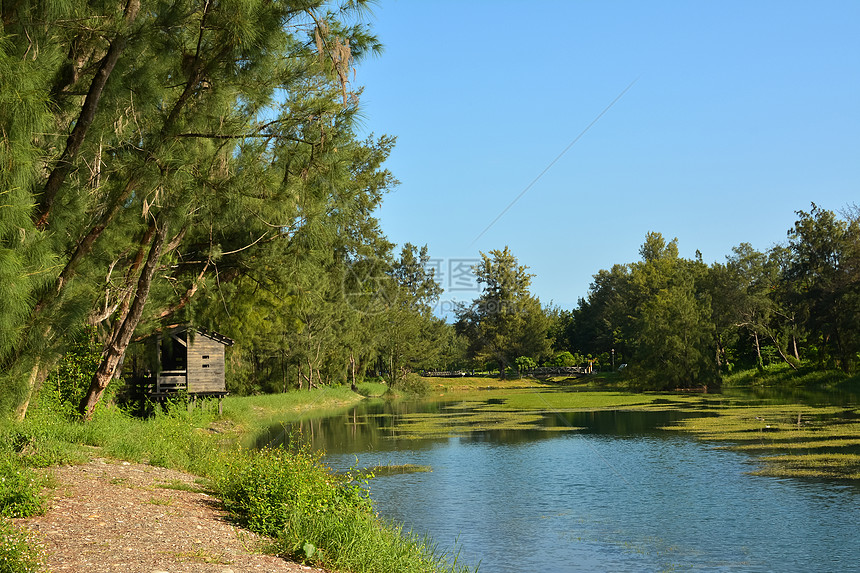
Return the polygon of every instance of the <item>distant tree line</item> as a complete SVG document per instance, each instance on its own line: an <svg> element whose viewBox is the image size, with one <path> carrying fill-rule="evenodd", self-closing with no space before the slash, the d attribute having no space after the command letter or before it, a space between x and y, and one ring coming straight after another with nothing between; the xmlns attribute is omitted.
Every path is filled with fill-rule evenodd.
<svg viewBox="0 0 860 573"><path fill-rule="evenodd" d="M598 357L607 362L613 349L616 363L629 363L630 377L651 388L687 387L718 382L721 375L739 367L759 367L780 361L795 369L803 362L822 368L856 372L860 359L860 209L848 208L842 217L813 204L810 211L797 211L798 219L788 233L788 241L761 253L745 242L734 248L724 263L705 264L698 255L693 261L679 257L676 239L668 242L658 233L649 233L640 250L641 260L630 264L618 264L596 274L586 297L572 311L554 309L553 348Z"/></svg>
<svg viewBox="0 0 860 573"><path fill-rule="evenodd" d="M599 370L625 365L630 382L643 388L673 389L718 384L722 376L738 368L762 367L779 362L797 370L802 364L854 373L860 364L860 209L852 205L840 215L812 204L810 211L797 211L798 220L788 232L787 241L761 253L745 242L734 248L724 262L706 265L699 254L693 259L680 258L676 239L668 241L659 233L648 233L640 250L641 260L627 264L616 264L595 274L588 292L573 310L543 305L527 291L532 278L507 249L485 253L474 271L485 288L479 298L457 310L456 335L463 339L459 361L464 368L526 371L536 366L593 366Z"/></svg>

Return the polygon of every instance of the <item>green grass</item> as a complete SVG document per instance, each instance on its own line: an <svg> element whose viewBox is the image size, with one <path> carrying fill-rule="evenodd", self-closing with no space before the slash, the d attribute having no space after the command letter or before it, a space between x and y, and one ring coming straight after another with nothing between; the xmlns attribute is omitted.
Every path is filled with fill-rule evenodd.
<svg viewBox="0 0 860 573"><path fill-rule="evenodd" d="M10 456L3 456L0 460L0 516L8 518L26 517L39 514L44 511L45 501L41 494L42 485L46 483L32 468L24 467L14 458Z"/></svg>
<svg viewBox="0 0 860 573"><path fill-rule="evenodd" d="M293 421L331 411L337 411L361 401L364 397L353 392L346 386L335 386L309 390L245 397L226 397L223 401L224 419L234 424L238 432L249 432L282 421Z"/></svg>
<svg viewBox="0 0 860 573"><path fill-rule="evenodd" d="M701 397L696 395L650 394L605 391L584 392L563 392L523 393L505 399L503 406L506 409L556 411L574 411L616 409L662 408L701 402Z"/></svg>
<svg viewBox="0 0 860 573"><path fill-rule="evenodd" d="M860 374L850 375L838 370L824 370L820 368L808 365L803 365L796 371L783 362L758 369L743 370L724 377L723 385L728 387L735 386L747 386L816 387L822 388L849 385L860 386Z"/></svg>
<svg viewBox="0 0 860 573"><path fill-rule="evenodd" d="M506 390L522 388L545 388L551 385L533 378L514 378L504 380L492 377L457 377L453 378L435 377L426 378L431 388L431 394L443 394L449 392L460 393L474 391L482 391L490 389L501 389Z"/></svg>
<svg viewBox="0 0 860 573"><path fill-rule="evenodd" d="M357 384L358 392L360 395L368 397L379 397L385 394L385 392L389 389L387 384L380 382L362 382Z"/></svg>
<svg viewBox="0 0 860 573"><path fill-rule="evenodd" d="M478 431L525 430L538 430L543 429L541 413L514 411L498 411L485 406L476 410L466 409L459 411L455 408L447 413L413 413L401 415L397 424L391 428L391 437L422 439L450 437Z"/></svg>

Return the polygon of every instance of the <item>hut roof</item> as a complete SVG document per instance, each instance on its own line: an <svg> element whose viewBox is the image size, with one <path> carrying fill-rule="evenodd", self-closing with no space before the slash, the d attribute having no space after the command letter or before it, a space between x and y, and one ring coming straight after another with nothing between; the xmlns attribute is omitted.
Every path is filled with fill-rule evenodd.
<svg viewBox="0 0 860 573"><path fill-rule="evenodd" d="M193 331L201 335L209 338L227 346L232 346L235 342L233 339L213 331L210 331L204 328L177 324L158 329L150 334L136 338L133 342L139 342L168 333L172 334L180 332Z"/></svg>

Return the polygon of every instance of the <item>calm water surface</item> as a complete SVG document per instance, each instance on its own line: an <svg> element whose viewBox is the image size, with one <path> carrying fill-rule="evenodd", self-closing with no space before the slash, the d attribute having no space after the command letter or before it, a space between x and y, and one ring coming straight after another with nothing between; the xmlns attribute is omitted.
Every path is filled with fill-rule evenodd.
<svg viewBox="0 0 860 573"><path fill-rule="evenodd" d="M427 532L445 549L457 545L461 562L480 566L480 572L679 571L860 571L860 487L846 483L747 476L755 460L746 454L721 450L677 433L656 431L656 427L672 421L676 413L608 412L569 415L560 422L586 428L576 432L523 431L481 432L462 437L429 439L388 439L386 429L398 421L398 409L389 405L368 411L362 409L304 425L317 447L326 447L328 463L337 469L408 463L432 466L433 472L379 477L371 481L371 494L379 513L422 533ZM445 404L414 405L412 409L445 411ZM560 418L550 415L547 425L558 425Z"/></svg>

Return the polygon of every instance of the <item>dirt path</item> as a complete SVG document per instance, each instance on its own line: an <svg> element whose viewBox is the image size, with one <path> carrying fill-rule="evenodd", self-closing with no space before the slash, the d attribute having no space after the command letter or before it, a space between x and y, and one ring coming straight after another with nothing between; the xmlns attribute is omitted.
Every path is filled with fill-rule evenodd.
<svg viewBox="0 0 860 573"><path fill-rule="evenodd" d="M248 571L307 573L323 571L260 553L262 539L227 522L217 500L201 492L193 476L173 470L96 458L88 464L48 469L55 476L55 487L51 492L46 515L15 521L34 533L46 550L46 565L51 572L124 573L238 573ZM176 487L187 487L193 491L180 490Z"/></svg>

